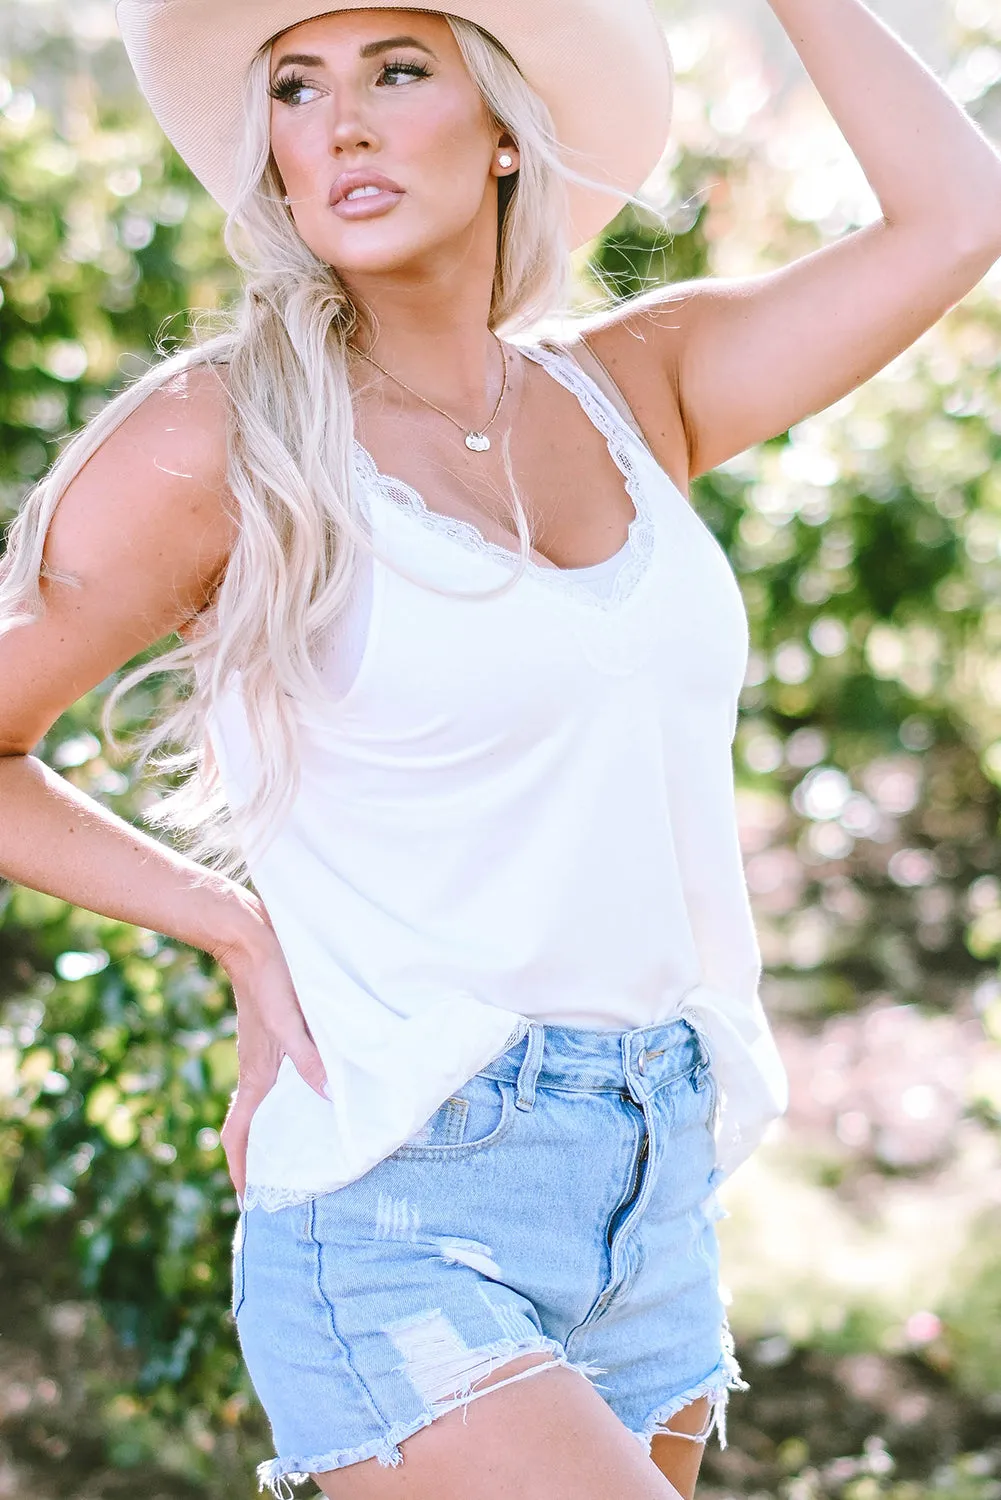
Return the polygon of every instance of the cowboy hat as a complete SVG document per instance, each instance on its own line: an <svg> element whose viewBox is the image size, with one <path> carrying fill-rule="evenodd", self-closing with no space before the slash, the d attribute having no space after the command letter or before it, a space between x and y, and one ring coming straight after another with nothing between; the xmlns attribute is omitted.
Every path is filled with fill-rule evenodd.
<svg viewBox="0 0 1001 1500"><path fill-rule="evenodd" d="M570 167L615 189L615 196L569 183L571 244L576 247L595 237L654 169L666 145L673 103L673 70L666 41L650 0L442 0L441 11L473 22L494 36L508 51L527 80L549 107ZM211 195L228 211L235 204L235 164L241 127L244 79L253 55L270 38L300 22L334 10L432 8L349 0L336 4L303 0L116 0L116 14L124 44L141 89L166 136Z"/></svg>

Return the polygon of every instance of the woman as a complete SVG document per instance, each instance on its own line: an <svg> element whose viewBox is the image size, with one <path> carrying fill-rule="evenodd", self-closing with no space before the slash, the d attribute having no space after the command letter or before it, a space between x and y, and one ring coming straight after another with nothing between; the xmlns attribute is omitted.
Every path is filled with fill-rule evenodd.
<svg viewBox="0 0 1001 1500"><path fill-rule="evenodd" d="M757 993L759 962L735 833L730 750L747 651L746 622L730 567L685 498L692 478L841 397L886 364L969 290L1001 252L1001 161L920 62L856 0L771 0L880 198L883 219L772 275L659 290L586 321L565 347L530 333L565 305L568 253L599 231L658 161L670 116L671 64L646 0L468 0L449 13L274 0L120 0L118 18L141 85L169 137L228 213L227 246L246 272L246 296L226 333L160 363L75 436L13 525L0 593L0 868L9 879L206 949L227 969L237 1002L240 1076L223 1135L241 1213L234 1249L233 1309L249 1371L274 1428L277 1455L259 1473L277 1496L306 1474L330 1497L692 1497L705 1439L742 1382L717 1285L716 1190L785 1107L785 1077ZM191 691L148 734L143 751L180 741L189 779L150 819L187 836L186 856L132 828L77 792L28 753L71 702L152 643L176 631L183 645L138 673L189 666Z"/></svg>

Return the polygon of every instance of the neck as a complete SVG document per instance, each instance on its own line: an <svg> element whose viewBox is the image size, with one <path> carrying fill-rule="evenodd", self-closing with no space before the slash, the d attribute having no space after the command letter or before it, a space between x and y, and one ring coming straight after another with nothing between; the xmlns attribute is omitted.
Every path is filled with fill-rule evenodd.
<svg viewBox="0 0 1001 1500"><path fill-rule="evenodd" d="M456 264L416 267L371 277L344 277L362 319L352 342L422 396L453 412L459 420L471 413L474 421L481 421L499 395L502 369L499 349L488 325L493 283L493 261L475 254Z"/></svg>

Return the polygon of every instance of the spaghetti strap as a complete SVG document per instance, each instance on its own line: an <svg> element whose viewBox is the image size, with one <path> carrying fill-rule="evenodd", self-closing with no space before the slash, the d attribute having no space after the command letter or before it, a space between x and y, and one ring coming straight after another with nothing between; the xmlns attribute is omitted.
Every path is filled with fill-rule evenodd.
<svg viewBox="0 0 1001 1500"><path fill-rule="evenodd" d="M516 346L529 357L539 351L559 361L567 373L568 379L564 382L576 395L597 426L607 434L607 425L595 416L592 403L598 402L621 438L624 432L640 443L645 453L656 463L656 459L624 396L596 355L583 340L572 346L561 345L550 339L532 348L524 345ZM553 365L547 366L553 374Z"/></svg>
<svg viewBox="0 0 1001 1500"><path fill-rule="evenodd" d="M645 436L632 410L623 393L600 358L587 342L582 337L574 346L566 351L568 356L584 369L594 383L605 395L637 437L651 453Z"/></svg>

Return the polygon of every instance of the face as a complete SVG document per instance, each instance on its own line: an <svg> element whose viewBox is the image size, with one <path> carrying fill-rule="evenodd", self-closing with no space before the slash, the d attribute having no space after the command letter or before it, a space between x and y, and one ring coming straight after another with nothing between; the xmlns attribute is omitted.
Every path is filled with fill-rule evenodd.
<svg viewBox="0 0 1001 1500"><path fill-rule="evenodd" d="M450 251L464 259L477 242L496 254L497 177L517 170L518 154L509 137L494 124L447 22L440 16L408 10L367 9L326 14L290 28L271 43L271 148L299 234L314 253L350 279L397 271ZM502 169L498 159L506 151L513 161Z"/></svg>

